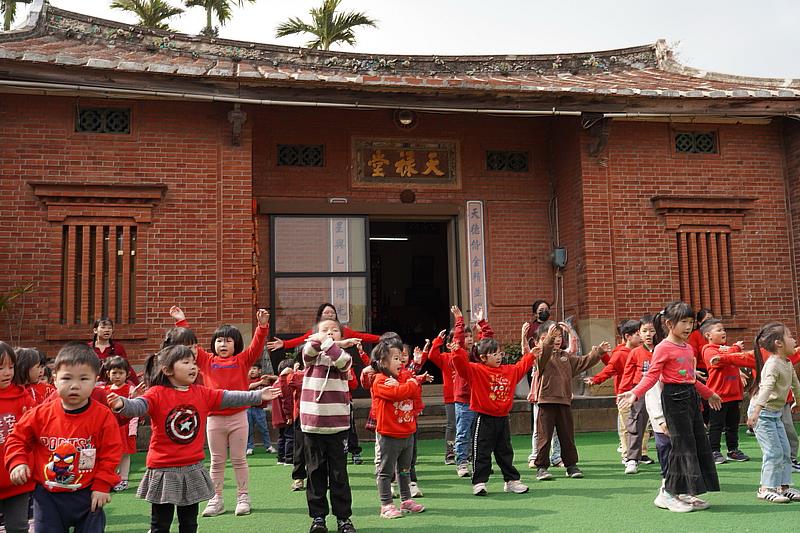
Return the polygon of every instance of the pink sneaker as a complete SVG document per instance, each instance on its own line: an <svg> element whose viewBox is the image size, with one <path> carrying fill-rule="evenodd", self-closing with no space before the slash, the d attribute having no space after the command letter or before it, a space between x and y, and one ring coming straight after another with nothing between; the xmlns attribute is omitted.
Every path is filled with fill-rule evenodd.
<svg viewBox="0 0 800 533"><path fill-rule="evenodd" d="M393 504L391 503L381 506L380 515L383 518L392 519L399 518L403 516L402 512Z"/></svg>
<svg viewBox="0 0 800 533"><path fill-rule="evenodd" d="M420 513L426 510L424 506L416 502L412 499L402 501L400 508L402 512L415 513Z"/></svg>

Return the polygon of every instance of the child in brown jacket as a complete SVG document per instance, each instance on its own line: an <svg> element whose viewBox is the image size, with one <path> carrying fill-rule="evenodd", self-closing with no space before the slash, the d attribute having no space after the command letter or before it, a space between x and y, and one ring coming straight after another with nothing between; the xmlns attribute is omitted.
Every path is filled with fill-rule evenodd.
<svg viewBox="0 0 800 533"><path fill-rule="evenodd" d="M537 362L538 379L536 395L539 409L537 420L537 453L535 463L537 470L537 480L552 480L552 475L548 472L551 440L555 427L561 443L561 456L566 469L566 476L573 478L582 478L584 473L577 467L578 455L575 443L573 421L571 409L572 395L572 382L574 377L596 364L611 348L609 342L604 342L597 346L593 346L591 352L585 356L576 356L562 349L562 345L566 345L567 334L562 325L549 321L540 326L537 332L537 343L541 346L542 354Z"/></svg>

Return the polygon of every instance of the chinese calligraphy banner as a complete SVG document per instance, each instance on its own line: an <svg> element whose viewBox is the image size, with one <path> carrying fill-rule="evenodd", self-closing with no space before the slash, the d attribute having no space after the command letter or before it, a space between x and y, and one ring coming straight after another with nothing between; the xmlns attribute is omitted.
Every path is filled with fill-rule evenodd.
<svg viewBox="0 0 800 533"><path fill-rule="evenodd" d="M411 186L425 186L433 188L444 187L458 187L460 183L458 168L458 144L454 141L418 141L408 142L400 140L375 139L354 139L353 145L354 177L354 184L364 186L396 185Z"/></svg>
<svg viewBox="0 0 800 533"><path fill-rule="evenodd" d="M345 218L333 218L329 220L331 236L330 240L331 246L331 263L330 268L331 272L347 272L349 268L349 220ZM338 311L338 317L341 322L345 323L349 322L349 277L331 277L331 296L330 301Z"/></svg>
<svg viewBox="0 0 800 533"><path fill-rule="evenodd" d="M483 201L467 201L466 219L468 248L469 296L470 310L473 315L480 310L484 310L484 318L488 318L487 313L485 254Z"/></svg>

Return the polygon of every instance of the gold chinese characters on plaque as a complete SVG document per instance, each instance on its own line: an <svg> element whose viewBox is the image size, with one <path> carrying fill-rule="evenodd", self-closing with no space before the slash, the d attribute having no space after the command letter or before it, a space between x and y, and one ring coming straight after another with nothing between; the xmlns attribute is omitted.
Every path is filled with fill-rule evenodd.
<svg viewBox="0 0 800 533"><path fill-rule="evenodd" d="M354 185L371 186L389 185L441 187L451 188L459 186L458 161L458 144L454 141L419 141L407 142L400 140L378 140L357 139L353 140L354 177Z"/></svg>

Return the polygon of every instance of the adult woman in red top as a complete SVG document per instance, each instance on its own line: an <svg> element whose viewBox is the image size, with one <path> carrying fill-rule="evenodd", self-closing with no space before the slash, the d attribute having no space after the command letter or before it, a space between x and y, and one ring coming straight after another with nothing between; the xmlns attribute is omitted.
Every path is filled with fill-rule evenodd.
<svg viewBox="0 0 800 533"><path fill-rule="evenodd" d="M126 351L123 345L117 341L112 340L114 325L113 321L107 317L102 317L94 321L93 328L93 339L88 343L94 350L101 362L110 357L115 356L119 356L127 360L128 358ZM139 380L135 371L130 367L127 380L135 386L139 384Z"/></svg>
<svg viewBox="0 0 800 533"><path fill-rule="evenodd" d="M283 348L287 350L293 349L303 344L314 331L310 329L301 336L286 340L276 338L266 344L269 351L274 351ZM331 303L323 303L318 308L314 322L315 325L324 320L334 320L339 321L337 309ZM355 331L347 327L343 327L342 338L356 338L367 343L376 343L380 340L379 336L373 334Z"/></svg>

